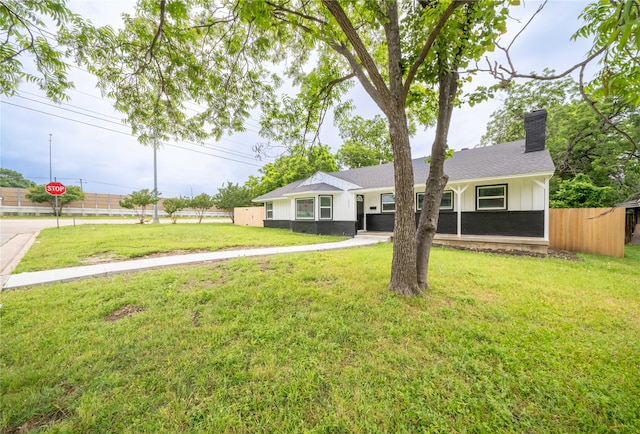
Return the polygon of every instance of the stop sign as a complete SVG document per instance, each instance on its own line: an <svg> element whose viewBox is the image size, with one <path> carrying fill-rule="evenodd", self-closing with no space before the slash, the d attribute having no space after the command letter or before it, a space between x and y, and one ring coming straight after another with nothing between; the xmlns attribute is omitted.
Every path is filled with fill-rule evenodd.
<svg viewBox="0 0 640 434"><path fill-rule="evenodd" d="M51 182L47 184L46 185L46 189L47 193L53 196L58 196L62 195L66 192L66 188L62 183L58 182Z"/></svg>

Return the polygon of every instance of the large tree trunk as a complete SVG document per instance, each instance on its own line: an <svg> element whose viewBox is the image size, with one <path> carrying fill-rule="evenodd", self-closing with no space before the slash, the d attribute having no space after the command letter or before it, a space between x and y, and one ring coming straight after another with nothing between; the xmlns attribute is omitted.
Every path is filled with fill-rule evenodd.
<svg viewBox="0 0 640 434"><path fill-rule="evenodd" d="M414 178L409 137L409 132L404 108L402 106L389 115L388 114L390 135L394 157L395 207L394 240L391 277L389 288L398 293L406 295L415 295L420 293L416 278L416 260L414 195Z"/></svg>
<svg viewBox="0 0 640 434"><path fill-rule="evenodd" d="M448 181L448 177L444 172L444 164L447 152L447 139L458 83L458 72L443 72L439 78L439 107L435 138L432 148L429 174L426 183L424 200L415 238L417 250L416 268L417 274L417 282L421 290L429 288L428 279L428 268L431 248L437 228L439 215L439 209L444 189Z"/></svg>

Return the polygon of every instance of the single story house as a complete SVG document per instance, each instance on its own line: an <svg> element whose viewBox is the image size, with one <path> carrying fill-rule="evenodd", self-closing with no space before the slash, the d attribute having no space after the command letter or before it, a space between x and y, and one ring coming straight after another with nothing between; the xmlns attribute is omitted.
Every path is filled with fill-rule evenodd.
<svg viewBox="0 0 640 434"><path fill-rule="evenodd" d="M444 171L450 177L443 195L436 238L517 237L534 239L547 250L549 228L549 181L555 169L549 153L545 148L546 110L525 114L526 139L497 145L456 151L445 163ZM264 204L264 226L316 234L342 234L354 237L359 231L393 231L395 206L394 187L394 168L392 163L328 173L318 172L309 178L294 182L253 199ZM416 222L419 217L429 166L425 158L413 159Z"/></svg>

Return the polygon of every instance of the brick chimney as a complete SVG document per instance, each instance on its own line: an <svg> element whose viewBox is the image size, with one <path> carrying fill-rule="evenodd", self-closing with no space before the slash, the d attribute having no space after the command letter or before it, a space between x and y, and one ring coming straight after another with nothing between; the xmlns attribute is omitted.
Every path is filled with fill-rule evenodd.
<svg viewBox="0 0 640 434"><path fill-rule="evenodd" d="M526 136L525 141L525 153L540 151L545 149L546 127L547 111L543 109L524 114L524 124Z"/></svg>

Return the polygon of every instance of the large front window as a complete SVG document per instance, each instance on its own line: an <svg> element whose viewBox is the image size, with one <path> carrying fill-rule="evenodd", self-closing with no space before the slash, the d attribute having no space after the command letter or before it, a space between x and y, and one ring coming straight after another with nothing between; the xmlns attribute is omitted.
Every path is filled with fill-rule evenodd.
<svg viewBox="0 0 640 434"><path fill-rule="evenodd" d="M443 194L440 205L440 210L453 210L453 191L449 190L443 192ZM425 193L416 193L416 210L421 212Z"/></svg>
<svg viewBox="0 0 640 434"><path fill-rule="evenodd" d="M507 207L507 185L494 185L492 186L480 186L476 187L476 196L477 202L475 207L479 210L505 210Z"/></svg>
<svg viewBox="0 0 640 434"><path fill-rule="evenodd" d="M382 194L381 197L381 208L382 212L395 212L395 195L390 193L391 194Z"/></svg>
<svg viewBox="0 0 640 434"><path fill-rule="evenodd" d="M315 216L314 213L314 198L305 198L301 199L296 199L296 219L309 219L313 220Z"/></svg>
<svg viewBox="0 0 640 434"><path fill-rule="evenodd" d="M332 219L332 196L319 196L320 207L319 214L321 219Z"/></svg>

